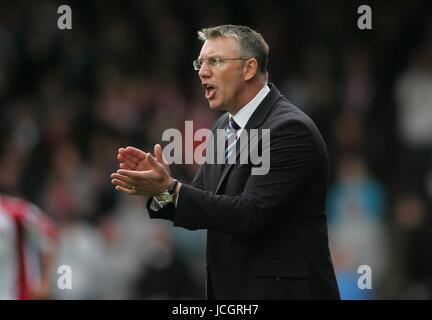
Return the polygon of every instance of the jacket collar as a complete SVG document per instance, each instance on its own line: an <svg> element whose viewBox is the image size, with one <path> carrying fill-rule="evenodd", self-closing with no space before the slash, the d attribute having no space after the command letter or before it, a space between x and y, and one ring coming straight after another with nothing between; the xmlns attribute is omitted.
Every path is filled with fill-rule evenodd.
<svg viewBox="0 0 432 320"><path fill-rule="evenodd" d="M270 111L277 100L282 97L281 93L279 91L273 83L268 83L270 90L269 92L256 109L251 116L246 124L244 128L247 129L251 129L259 127L263 123L267 116ZM228 124L229 118L229 114L230 113L226 112L223 119L220 123L219 128L225 128Z"/></svg>
<svg viewBox="0 0 432 320"><path fill-rule="evenodd" d="M264 121L275 103L282 95L273 83L268 84L270 91L260 104L251 116L247 123L245 127L247 129L256 128L260 126Z"/></svg>

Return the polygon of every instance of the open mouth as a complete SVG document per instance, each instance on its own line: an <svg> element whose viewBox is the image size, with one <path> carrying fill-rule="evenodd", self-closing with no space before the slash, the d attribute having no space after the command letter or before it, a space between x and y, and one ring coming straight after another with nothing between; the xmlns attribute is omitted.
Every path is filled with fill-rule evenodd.
<svg viewBox="0 0 432 320"><path fill-rule="evenodd" d="M205 91L205 98L209 100L213 98L214 98L215 94L216 94L217 88L209 84L203 84L203 87Z"/></svg>

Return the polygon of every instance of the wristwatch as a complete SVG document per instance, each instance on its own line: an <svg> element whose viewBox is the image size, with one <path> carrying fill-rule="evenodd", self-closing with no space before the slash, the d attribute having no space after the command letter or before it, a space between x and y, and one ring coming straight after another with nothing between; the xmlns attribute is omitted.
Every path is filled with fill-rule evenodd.
<svg viewBox="0 0 432 320"><path fill-rule="evenodd" d="M174 197L176 189L178 182L178 180L174 179L173 180L169 187L163 192L157 196L155 198L158 200L159 204L163 206L170 202L173 202Z"/></svg>

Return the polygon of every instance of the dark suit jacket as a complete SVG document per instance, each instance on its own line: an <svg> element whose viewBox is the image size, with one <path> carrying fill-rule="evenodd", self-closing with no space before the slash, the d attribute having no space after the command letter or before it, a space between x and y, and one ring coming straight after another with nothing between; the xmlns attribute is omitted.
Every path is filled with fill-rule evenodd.
<svg viewBox="0 0 432 320"><path fill-rule="evenodd" d="M209 298L228 299L338 299L339 294L328 246L327 223L325 208L328 178L328 156L325 143L316 126L310 118L284 98L274 85L270 84L271 90L249 119L245 129L258 128L270 128L270 169L267 175L251 175L252 164L234 164L230 165L206 164L201 166L191 185L182 184L176 209L171 203L158 212L150 210L150 199L147 206L151 218L171 219L175 225L190 229L207 229L207 286ZM228 116L227 112L217 120L212 130L216 137L216 129L227 128Z"/></svg>

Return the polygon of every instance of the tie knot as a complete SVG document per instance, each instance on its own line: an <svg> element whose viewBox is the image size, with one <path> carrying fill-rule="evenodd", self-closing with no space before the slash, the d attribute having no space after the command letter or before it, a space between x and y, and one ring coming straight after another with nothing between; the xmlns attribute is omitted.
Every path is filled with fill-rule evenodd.
<svg viewBox="0 0 432 320"><path fill-rule="evenodd" d="M230 117L229 126L233 129L237 131L238 130L241 128L235 121L233 117Z"/></svg>

